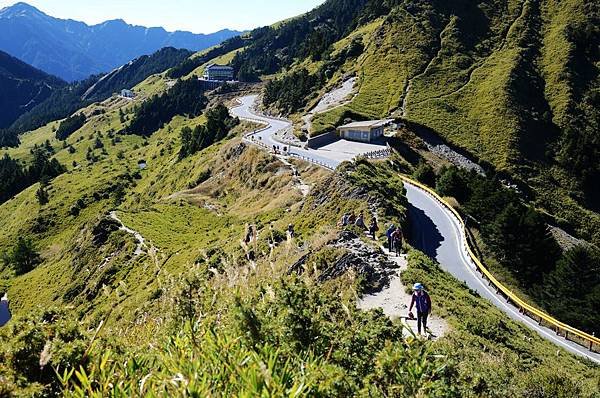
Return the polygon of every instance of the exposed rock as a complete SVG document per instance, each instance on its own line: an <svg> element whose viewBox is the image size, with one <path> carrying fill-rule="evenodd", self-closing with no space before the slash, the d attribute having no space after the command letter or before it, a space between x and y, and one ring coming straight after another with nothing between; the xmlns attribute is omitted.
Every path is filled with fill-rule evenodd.
<svg viewBox="0 0 600 398"><path fill-rule="evenodd" d="M395 275L395 270L399 266L394 262L389 260L385 254L381 249L373 247L364 242L352 231L342 231L338 238L328 243L329 247L343 248L348 251L337 260L337 261L322 272L318 278L318 282L323 282L337 278L351 270L363 278L364 283L363 287L364 293L372 293L380 291L389 285L391 276ZM296 272L299 273L303 271L303 267L310 256L310 253L303 256L289 268L288 273Z"/></svg>
<svg viewBox="0 0 600 398"><path fill-rule="evenodd" d="M247 146L246 144L242 142L232 147L226 152L225 157L226 160L238 159L243 153L246 150Z"/></svg>
<svg viewBox="0 0 600 398"><path fill-rule="evenodd" d="M350 231L342 231L339 237L334 241L330 243L330 246L344 248L349 251L339 259L329 268L323 272L319 278L319 281L323 281L333 279L340 276L352 268L359 275L363 277L365 281L365 293L371 293L380 291L385 287L389 285L390 280L390 276L394 274L394 269L398 268L397 264L389 260L385 254L380 248L376 248L369 245L362 240L354 233Z"/></svg>

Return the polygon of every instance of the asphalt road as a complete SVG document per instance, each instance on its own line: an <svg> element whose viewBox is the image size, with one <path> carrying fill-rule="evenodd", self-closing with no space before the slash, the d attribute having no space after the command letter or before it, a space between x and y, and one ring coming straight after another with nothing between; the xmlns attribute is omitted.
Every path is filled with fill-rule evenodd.
<svg viewBox="0 0 600 398"><path fill-rule="evenodd" d="M502 296L498 295L478 273L467 255L462 249L465 237L459 223L449 210L439 203L428 194L415 186L405 183L409 205L409 215L412 227L411 236L413 246L434 258L440 263L441 267L484 297L514 320L519 321L535 331L544 338L572 353L589 359L596 363L600 364L600 355L590 351L578 344L567 340L559 336L552 330L539 325L536 321L523 314L515 307L507 302ZM232 109L230 113L242 119L253 120L270 126L266 129L248 136L265 143L269 147L283 145L272 138L274 133L291 125L291 123L283 120L269 118L252 112L251 107L258 96L253 95L240 98L241 106ZM314 163L334 169L340 164L342 160L326 157L331 155L323 151L307 150L295 148L290 148L296 155Z"/></svg>
<svg viewBox="0 0 600 398"><path fill-rule="evenodd" d="M277 132L291 126L291 122L279 119L272 118L257 114L252 111L252 106L256 100L257 95L251 95L239 98L240 106L235 107L230 110L231 114L245 120L253 121L268 125L266 129L260 130L246 136L246 140L252 142L259 142L266 145L270 149L276 146L282 149L285 145L275 140L272 136ZM290 155L306 160L331 169L335 169L343 160L351 160L356 154L341 154L336 152L328 151L305 149L294 147L288 147Z"/></svg>
<svg viewBox="0 0 600 398"><path fill-rule="evenodd" d="M459 222L444 206L440 204L427 193L405 182L409 204L409 217L411 221L412 229L410 233L413 246L422 251L439 262L441 267L484 297L514 320L519 321L535 331L544 338L574 354L586 357L600 365L600 355L590 351L578 344L567 340L559 336L552 330L542 326L532 319L525 315L520 313L518 309L509 303L501 296L497 294L479 274L467 255L462 249L465 238Z"/></svg>

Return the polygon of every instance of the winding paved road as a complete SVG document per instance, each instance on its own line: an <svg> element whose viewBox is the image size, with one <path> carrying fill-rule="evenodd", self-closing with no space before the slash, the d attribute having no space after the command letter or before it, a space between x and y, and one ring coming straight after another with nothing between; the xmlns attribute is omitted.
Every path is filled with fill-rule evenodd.
<svg viewBox="0 0 600 398"><path fill-rule="evenodd" d="M427 193L419 188L405 182L409 204L409 215L413 229L411 233L414 246L438 261L443 269L447 271L484 297L514 320L519 321L535 331L544 338L572 353L585 357L596 363L600 364L600 354L594 353L578 344L567 340L559 336L552 330L539 325L536 321L521 313L517 308L510 304L501 296L497 294L477 272L473 263L463 249L465 237L459 222L452 213ZM273 140L272 135L276 132L290 126L290 122L258 115L250 111L257 95L240 98L241 106L232 109L232 114L243 119L256 121L268 125L266 129L247 136L247 141L252 142L252 136L270 147L281 144ZM292 148L293 152L307 160L331 168L337 167L342 161L323 151L307 150Z"/></svg>
<svg viewBox="0 0 600 398"><path fill-rule="evenodd" d="M287 145L281 143L272 138L275 133L291 126L291 122L285 120L272 118L254 113L252 107L259 95L249 95L239 99L240 105L231 109L232 115L242 119L257 122L269 126L264 129L249 134L245 136L246 141L253 143L261 143L272 149L274 145L282 148ZM334 169L343 161L350 160L356 156L355 154L334 152L333 151L304 149L295 147L288 147L290 155L300 158L330 169Z"/></svg>

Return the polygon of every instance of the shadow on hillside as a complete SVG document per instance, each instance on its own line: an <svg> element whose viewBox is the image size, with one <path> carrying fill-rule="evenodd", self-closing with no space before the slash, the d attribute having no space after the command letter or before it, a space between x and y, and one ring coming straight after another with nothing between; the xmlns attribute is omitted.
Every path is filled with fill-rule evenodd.
<svg viewBox="0 0 600 398"><path fill-rule="evenodd" d="M436 259L437 255L437 251L444 239L434 222L426 215L424 211L416 207L409 203L408 208L408 218L410 223L408 240L411 245L433 259Z"/></svg>

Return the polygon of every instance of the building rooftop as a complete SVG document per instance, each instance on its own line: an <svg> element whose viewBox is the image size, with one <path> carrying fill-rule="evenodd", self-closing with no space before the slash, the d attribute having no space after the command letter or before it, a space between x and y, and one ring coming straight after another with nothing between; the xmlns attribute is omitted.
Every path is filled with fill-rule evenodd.
<svg viewBox="0 0 600 398"><path fill-rule="evenodd" d="M229 69L233 70L234 69L230 66L224 65L215 64L213 63L206 66L206 69L217 68Z"/></svg>
<svg viewBox="0 0 600 398"><path fill-rule="evenodd" d="M351 128L375 128L387 125L392 121L388 119L384 120L376 120L360 121L347 124L338 127L338 129Z"/></svg>

